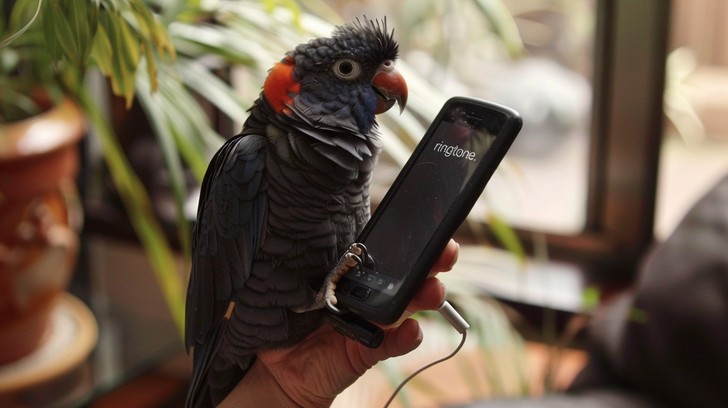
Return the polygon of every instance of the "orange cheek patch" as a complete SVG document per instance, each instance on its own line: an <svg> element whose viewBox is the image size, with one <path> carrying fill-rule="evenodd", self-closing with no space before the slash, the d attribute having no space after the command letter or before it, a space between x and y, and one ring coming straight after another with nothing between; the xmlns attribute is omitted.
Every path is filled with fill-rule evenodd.
<svg viewBox="0 0 728 408"><path fill-rule="evenodd" d="M263 89L263 93L265 97L277 113L283 112L286 108L286 105L292 104L292 99L291 94L297 94L300 90L300 84L293 80L293 75L294 65L285 61L276 63L269 73L264 83Z"/></svg>

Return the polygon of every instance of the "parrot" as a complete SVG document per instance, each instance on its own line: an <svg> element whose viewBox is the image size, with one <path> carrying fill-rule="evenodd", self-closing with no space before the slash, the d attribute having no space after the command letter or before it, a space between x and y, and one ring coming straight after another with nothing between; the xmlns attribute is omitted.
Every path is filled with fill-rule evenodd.
<svg viewBox="0 0 728 408"><path fill-rule="evenodd" d="M185 345L188 353L192 352L192 376L185 406L200 407L217 405L236 386L255 361L257 351L289 346L298 342L322 324L324 313L322 293L336 266L370 217L369 184L383 145L375 116L398 104L401 114L407 103L407 83L395 65L399 47L385 20L363 18L335 27L330 37L317 38L298 45L270 68L259 95L250 108L241 132L225 141L212 158L202 182L193 238L191 269L187 290L185 320Z"/></svg>

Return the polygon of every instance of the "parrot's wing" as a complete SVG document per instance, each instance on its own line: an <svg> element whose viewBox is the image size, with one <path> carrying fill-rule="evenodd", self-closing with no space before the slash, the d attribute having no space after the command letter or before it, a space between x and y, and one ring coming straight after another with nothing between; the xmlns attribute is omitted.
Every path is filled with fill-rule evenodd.
<svg viewBox="0 0 728 408"><path fill-rule="evenodd" d="M220 332L226 326L227 320L225 315L232 296L241 287L250 275L254 256L263 238L266 213L266 184L264 176L266 137L258 135L235 136L227 141L213 157L203 181L193 240L192 268L187 293L185 336L187 351L194 346L194 376L200 381L215 354ZM194 379L191 389L196 388Z"/></svg>

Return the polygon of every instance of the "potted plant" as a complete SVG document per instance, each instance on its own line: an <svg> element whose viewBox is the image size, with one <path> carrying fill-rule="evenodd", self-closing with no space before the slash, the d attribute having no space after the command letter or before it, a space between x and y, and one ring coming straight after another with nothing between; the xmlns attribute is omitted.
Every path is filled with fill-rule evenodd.
<svg viewBox="0 0 728 408"><path fill-rule="evenodd" d="M135 103L141 105L163 151L177 206L176 224L183 250L189 255L189 223L182 208L186 195L182 167L186 166L201 182L209 157L224 139L215 129L206 115L205 106L211 106L234 120L241 121L247 106L230 84L213 73L216 68L236 66L255 67L257 72L265 73L258 63L263 59L265 67L279 58L287 47L312 35L298 24L284 24L279 20L295 21L298 17L295 11L283 17L276 17L258 1L212 2L203 7L196 1L178 0L159 5L152 1L136 0L112 0L88 1L0 0L0 124L0 151L4 148L15 162L21 141L43 145L43 152L58 144L72 151L87 124L99 141L108 170L134 229L147 252L173 319L181 334L184 320L184 284L178 273L179 266L147 192L131 167L87 77L99 73L105 77L107 88L128 107ZM46 115L58 119L57 112L74 113L75 134L64 143L53 142L50 133L35 133L33 137L13 136L17 129L32 129ZM0 272L9 282L20 266L9 261L13 242L3 235L0 245ZM2 177L9 182L0 185L1 202L7 203L11 188L21 183L16 166L2 167ZM280 40L261 41L262 46L252 53L245 45L263 38L263 32L276 33ZM47 156L43 155L24 167L38 173ZM64 186L71 186L76 165L64 178ZM7 225L11 235L28 223ZM67 270L63 279L52 279L62 288L69 279ZM7 283L0 290L11 291L15 284ZM5 320L0 309L0 327L5 326ZM66 189L64 197L73 196L72 190ZM322 30L332 28L327 24L319 24ZM37 344L37 339L20 343ZM40 336L42 330L38 328L32 331ZM10 302L0 302L0 308Z"/></svg>
<svg viewBox="0 0 728 408"><path fill-rule="evenodd" d="M76 231L79 221L79 208L74 186L74 179L78 166L78 154L76 146L84 131L83 117L77 107L68 100L34 116L8 125L0 125L0 192L2 196L0 205L0 289L0 365L24 356L36 348L43 337L49 315L58 297L69 281L78 246Z"/></svg>
<svg viewBox="0 0 728 408"><path fill-rule="evenodd" d="M0 165L5 183L0 185L1 204L10 205L14 187L26 184L17 172L25 168L36 174L56 174L54 170L41 170L50 160L53 148L61 147L74 157L77 142L88 127L99 141L108 170L134 229L147 252L173 319L181 333L183 328L184 284L178 273L179 266L147 192L131 167L87 77L99 73L105 78L108 89L128 107L135 103L141 105L163 151L177 205L178 236L184 251L189 255L189 223L182 208L186 195L181 167L186 166L201 182L209 157L225 139L214 130L204 107L209 106L240 122L247 107L230 84L213 73L216 68L236 66L255 67L257 72L266 72L258 63L263 59L265 67L279 58L287 47L313 35L296 22L301 11L292 6L287 16L272 18L274 12L257 1L213 2L203 7L196 1L178 0L159 5L150 0L112 0L88 1L0 0L0 144L0 161L6 157L15 164L20 158L21 145L33 144L40 155L25 165ZM10 211L2 207L7 234L0 237L0 328L14 326L15 318L5 318L5 307L23 315L33 308L27 305L28 296L13 295L22 265L18 253L25 251L14 235L25 233L29 224L20 217L9 217ZM34 281L57 282L56 292L66 286L76 248L71 220L78 217L68 215L67 262L63 272L50 270L51 278L41 278ZM64 142L55 142L41 122L47 116L56 120L73 112L73 135L65 136ZM71 182L78 167L73 159L63 178L65 212L77 214L79 210ZM21 352L11 354L10 360L28 352L40 341L44 319L36 319L37 327L21 331L35 334L34 339L8 342L29 345ZM252 53L245 45L259 40L262 45ZM262 41L265 32L275 33L279 40ZM27 129L44 130L24 135L17 133ZM332 27L319 22L320 33ZM47 316L51 301L45 303L43 316ZM26 299L10 306L12 298Z"/></svg>
<svg viewBox="0 0 728 408"><path fill-rule="evenodd" d="M134 92L134 59L125 59L123 63L114 62L117 55L137 56L142 48L163 56L172 54L164 31L147 6L140 2L32 1L2 1L0 7L3 13L0 23L0 197L0 336L0 365L15 360L34 350L42 340L51 310L70 279L78 247L77 231L80 225L81 211L75 187L75 179L79 164L78 142L86 132L86 120L90 121L113 147L114 140L87 87L84 77L90 67L96 66L108 75L115 92L130 100ZM135 179L124 182L133 189Z"/></svg>

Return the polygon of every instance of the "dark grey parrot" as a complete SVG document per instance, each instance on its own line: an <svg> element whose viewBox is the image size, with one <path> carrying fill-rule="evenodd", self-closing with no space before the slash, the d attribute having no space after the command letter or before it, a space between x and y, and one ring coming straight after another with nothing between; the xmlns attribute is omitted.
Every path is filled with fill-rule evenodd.
<svg viewBox="0 0 728 408"><path fill-rule="evenodd" d="M297 46L270 70L260 96L254 103L241 133L225 142L212 159L203 181L193 240L192 268L187 294L185 335L188 352L193 349L193 376L187 400L187 406L208 406L218 404L246 374L260 349L284 347L298 342L323 322L322 292L326 278L355 239L370 216L369 187L373 169L382 146L377 134L375 115L386 111L397 102L403 110L407 97L407 84L395 68L398 46L384 21L358 20L351 24L338 27L330 38L320 38Z"/></svg>

